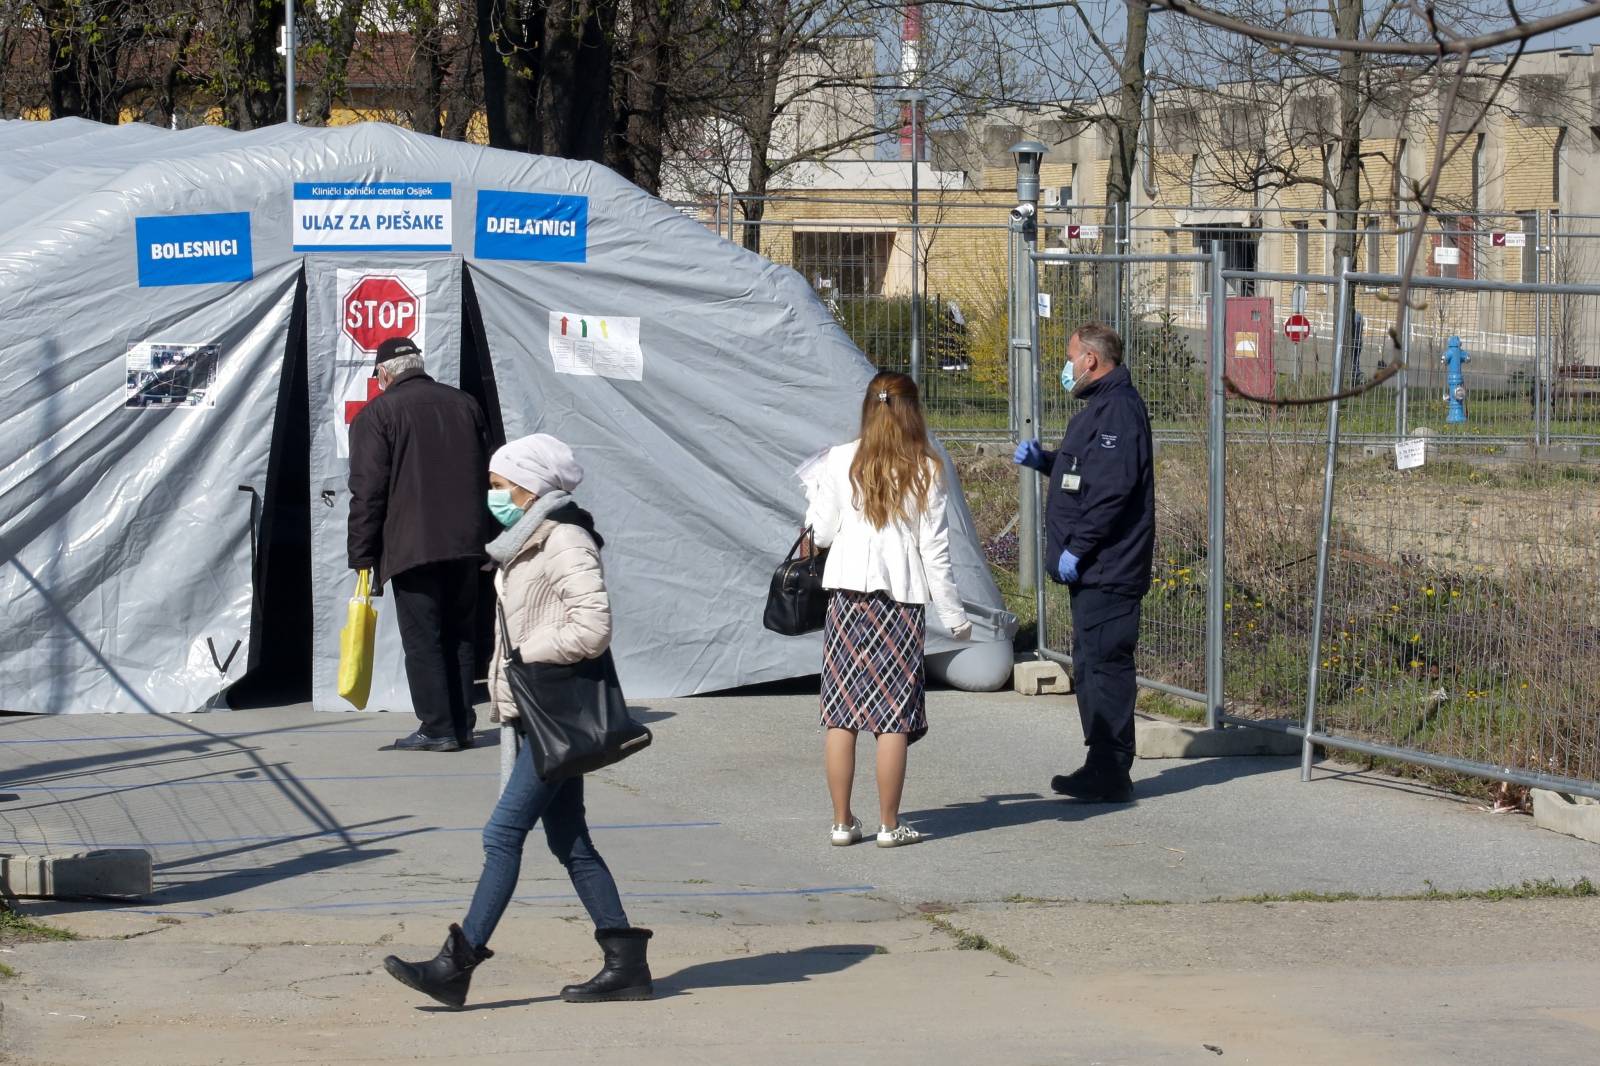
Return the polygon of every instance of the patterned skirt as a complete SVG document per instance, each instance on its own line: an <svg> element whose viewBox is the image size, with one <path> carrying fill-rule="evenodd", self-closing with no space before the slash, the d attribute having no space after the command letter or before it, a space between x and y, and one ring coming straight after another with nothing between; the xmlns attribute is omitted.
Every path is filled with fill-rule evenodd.
<svg viewBox="0 0 1600 1066"><path fill-rule="evenodd" d="M865 593L834 589L830 594L824 629L824 649L821 682L821 721L823 726L881 733L906 733L911 744L926 734L924 654L925 618L923 605L898 603L883 592Z"/></svg>

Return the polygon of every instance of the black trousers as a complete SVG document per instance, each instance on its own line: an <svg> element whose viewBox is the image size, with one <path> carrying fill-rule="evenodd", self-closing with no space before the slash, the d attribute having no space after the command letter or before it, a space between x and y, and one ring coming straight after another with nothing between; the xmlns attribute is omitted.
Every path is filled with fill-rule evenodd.
<svg viewBox="0 0 1600 1066"><path fill-rule="evenodd" d="M1140 627L1141 598L1082 588L1071 593L1073 625L1073 677L1085 741L1088 748L1087 765L1096 769L1126 772L1131 768L1135 754L1134 706L1137 692L1135 654Z"/></svg>
<svg viewBox="0 0 1600 1066"><path fill-rule="evenodd" d="M474 678L474 639L480 562L469 559L426 564L397 574L391 580L410 693L423 733L433 738L461 737L471 734L476 724L471 698Z"/></svg>

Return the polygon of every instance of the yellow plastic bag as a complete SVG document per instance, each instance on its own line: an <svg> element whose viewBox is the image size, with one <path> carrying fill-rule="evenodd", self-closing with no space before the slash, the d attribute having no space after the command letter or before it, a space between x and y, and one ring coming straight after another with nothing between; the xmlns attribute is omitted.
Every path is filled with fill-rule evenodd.
<svg viewBox="0 0 1600 1066"><path fill-rule="evenodd" d="M340 658L338 678L338 694L359 710L364 709L369 698L374 663L375 632L377 621L377 612L370 602L371 570L360 570L356 590L348 605L347 621L340 634Z"/></svg>

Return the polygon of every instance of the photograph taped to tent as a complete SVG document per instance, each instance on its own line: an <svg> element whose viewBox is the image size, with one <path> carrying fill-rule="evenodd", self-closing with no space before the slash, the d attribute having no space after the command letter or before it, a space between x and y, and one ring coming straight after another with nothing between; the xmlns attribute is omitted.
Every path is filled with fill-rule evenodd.
<svg viewBox="0 0 1600 1066"><path fill-rule="evenodd" d="M221 346L216 344L142 342L129 346L125 357L127 375L124 407L141 410L209 409L216 407L216 384L222 356Z"/></svg>
<svg viewBox="0 0 1600 1066"><path fill-rule="evenodd" d="M640 318L598 315L552 310L549 314L549 346L555 373L583 376L597 376L624 380L643 381L644 360L640 339Z"/></svg>
<svg viewBox="0 0 1600 1066"><path fill-rule="evenodd" d="M339 458L348 458L348 428L366 404L379 395L373 361L378 347L387 339L408 336L427 356L426 321L428 276L426 270L400 270L382 273L338 268L335 275L340 328L336 343L333 423Z"/></svg>

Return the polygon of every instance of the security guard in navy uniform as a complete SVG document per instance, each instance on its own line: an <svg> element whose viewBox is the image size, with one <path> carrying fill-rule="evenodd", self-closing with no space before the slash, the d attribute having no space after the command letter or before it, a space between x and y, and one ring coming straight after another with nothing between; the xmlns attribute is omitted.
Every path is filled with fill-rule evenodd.
<svg viewBox="0 0 1600 1066"><path fill-rule="evenodd" d="M1048 550L1042 563L1052 579L1069 587L1072 614L1074 683L1088 755L1083 768L1052 779L1053 791L1086 802L1130 802L1134 796L1130 772L1135 753L1134 708L1136 693L1135 651L1140 627L1141 603L1151 584L1155 518L1152 438L1147 410L1123 362L1121 336L1102 323L1082 325L1070 338L1061 384L1086 405L1072 417L1058 451L1044 451L1035 439L1017 447L1014 461L1049 475L1046 515Z"/></svg>

